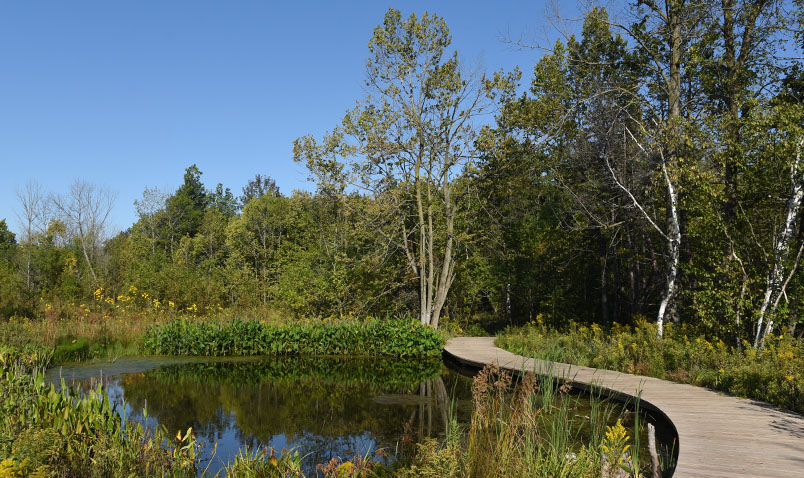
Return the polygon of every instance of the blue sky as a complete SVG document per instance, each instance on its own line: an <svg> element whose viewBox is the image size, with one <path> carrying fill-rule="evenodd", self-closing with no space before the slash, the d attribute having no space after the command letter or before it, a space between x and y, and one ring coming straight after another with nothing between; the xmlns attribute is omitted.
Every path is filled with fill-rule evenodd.
<svg viewBox="0 0 804 478"><path fill-rule="evenodd" d="M32 178L52 192L63 193L74 179L81 179L116 190L118 196L111 220L113 229L124 230L136 220L133 204L146 186L172 190L180 185L185 167L196 162L208 189L220 182L236 193L256 173L271 175L285 194L295 189L313 189L303 168L291 162L292 140L307 133L318 136L332 128L361 95L368 39L389 7L401 9L403 16L428 10L445 18L453 36L453 44L465 60L480 60L487 71L521 65L527 74L540 54L537 50L516 51L499 40L507 31L516 36L529 32L541 38L549 7L542 1L364 2L81 1L0 2L0 219L7 218L11 230L18 230L14 212L18 207L15 190Z"/></svg>

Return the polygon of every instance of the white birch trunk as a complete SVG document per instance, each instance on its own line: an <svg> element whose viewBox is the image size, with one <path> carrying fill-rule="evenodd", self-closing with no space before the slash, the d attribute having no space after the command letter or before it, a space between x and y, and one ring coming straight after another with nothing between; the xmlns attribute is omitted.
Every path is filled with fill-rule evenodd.
<svg viewBox="0 0 804 478"><path fill-rule="evenodd" d="M777 298L781 292L786 263L794 236L802 200L804 196L804 175L801 170L801 149L804 144L804 140L800 140L797 146L796 156L790 168L790 194L785 215L784 226L779 232L775 241L774 254L774 262L768 274L766 285L766 289L757 324L754 344L755 348L764 345L765 338L771 333L773 326L773 317L778 304ZM767 323L763 331L763 325L767 315Z"/></svg>
<svg viewBox="0 0 804 478"><path fill-rule="evenodd" d="M666 237L669 243L670 253L670 262L668 270L665 293L662 299L657 316L657 326L659 338L663 336L663 326L667 307L675 292L676 280L680 255L680 248L681 236L678 212L677 195L668 172L666 163L663 158L662 163L663 174L665 179L670 200L671 218L671 230L669 236Z"/></svg>
<svg viewBox="0 0 804 478"><path fill-rule="evenodd" d="M663 326L668 305L672 299L675 292L677 275L680 253L681 234L678 211L678 201L677 194L670 177L664 155L660 152L662 163L662 170L668 191L671 220L670 233L665 233L656 223L641 205L631 191L620 182L607 159L606 164L615 182L630 198L635 206L654 228L667 242L670 252L665 291L659 307L656 323L659 337L663 337ZM647 152L631 133L631 136L643 152Z"/></svg>

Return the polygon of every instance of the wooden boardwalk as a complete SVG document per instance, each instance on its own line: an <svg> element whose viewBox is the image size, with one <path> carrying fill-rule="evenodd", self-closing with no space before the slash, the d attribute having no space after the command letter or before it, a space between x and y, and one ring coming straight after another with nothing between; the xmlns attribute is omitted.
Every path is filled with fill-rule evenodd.
<svg viewBox="0 0 804 478"><path fill-rule="evenodd" d="M673 423L678 435L678 459L674 476L679 478L694 477L718 478L741 477L804 477L804 416L783 411L764 403L734 397L699 387L612 371L525 358L495 347L493 337L470 338L462 337L450 340L445 347L446 352L459 361L479 367L493 363L510 370L544 372L551 368L554 376L563 377L581 386L592 384L616 395L624 394L633 396L641 391L641 407L663 414Z"/></svg>

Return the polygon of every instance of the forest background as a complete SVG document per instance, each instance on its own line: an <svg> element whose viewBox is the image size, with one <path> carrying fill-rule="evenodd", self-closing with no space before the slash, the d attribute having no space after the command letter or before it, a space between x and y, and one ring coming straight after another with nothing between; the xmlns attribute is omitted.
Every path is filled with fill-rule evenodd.
<svg viewBox="0 0 804 478"><path fill-rule="evenodd" d="M64 196L54 195L34 182L19 187L20 234L15 234L0 220L0 316L57 319L122 314L202 316L207 315L310 317L417 316L422 323L461 330L473 324L489 328L538 320L555 325L577 322L632 323L641 319L681 323L734 345L762 343L770 333L802 334L803 282L799 267L804 245L800 206L804 195L804 133L803 6L799 1L639 1L614 16L598 6L587 11L581 33L546 47L523 94L518 70L485 74L466 64L451 47L447 22L434 15L404 17L391 9L369 41L365 95L325 137L301 136L294 144L294 160L308 168L317 191L282 193L268 176L256 175L237 195L225 186L207 187L197 166L189 166L177 191L145 190L135 205L139 220L111 238L105 226L115 194L79 179Z"/></svg>

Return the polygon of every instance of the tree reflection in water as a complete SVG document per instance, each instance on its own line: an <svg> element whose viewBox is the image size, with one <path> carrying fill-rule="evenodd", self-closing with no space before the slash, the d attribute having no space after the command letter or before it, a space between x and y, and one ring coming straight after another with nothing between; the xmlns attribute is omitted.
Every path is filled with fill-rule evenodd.
<svg viewBox="0 0 804 478"><path fill-rule="evenodd" d="M471 380L449 373L439 361L403 361L396 359L293 357L230 362L203 362L161 367L143 372L109 375L104 381L112 394L126 398L128 416L141 420L141 410L147 406L150 425L162 424L170 431L192 427L201 440L218 443L217 458L209 470L214 472L223 461L232 460L238 449L247 443L250 447L272 446L278 450L296 448L304 457L308 472L333 457L351 458L355 455L372 454L381 447L387 454L377 459L392 461L403 455L415 442L427 437L437 437L445 434L452 393L457 401L457 412L467 421L471 405ZM87 386L87 381L76 384Z"/></svg>

